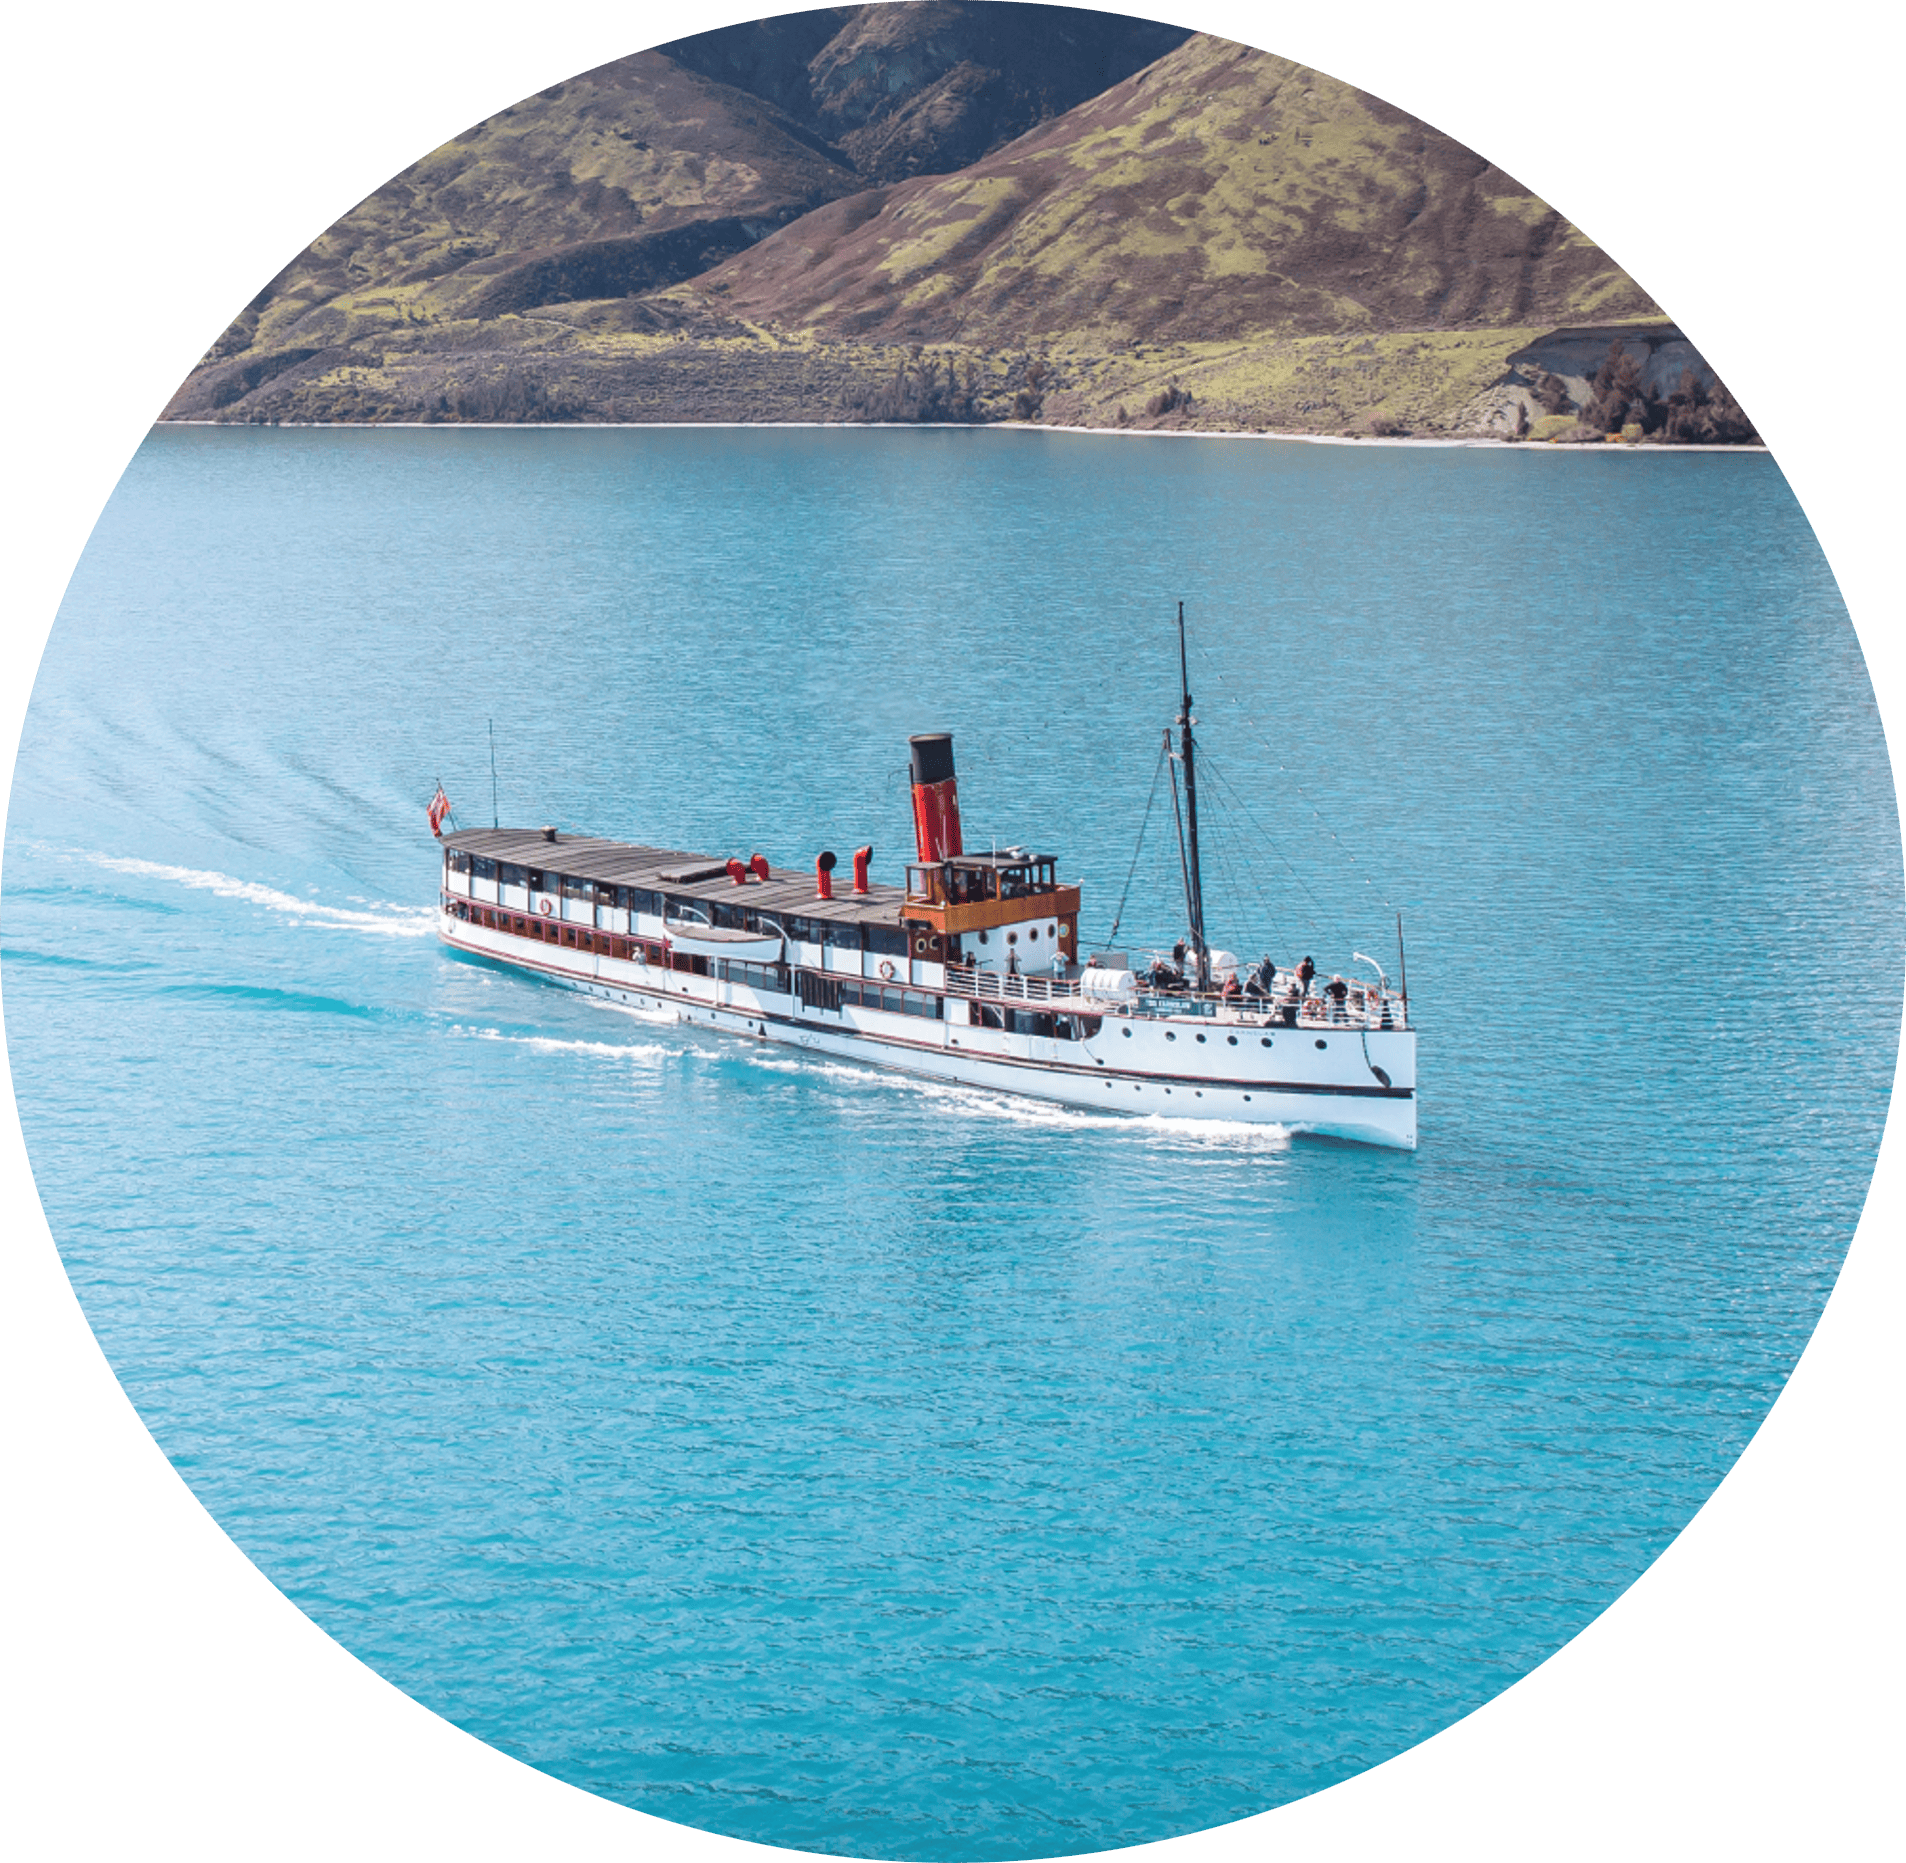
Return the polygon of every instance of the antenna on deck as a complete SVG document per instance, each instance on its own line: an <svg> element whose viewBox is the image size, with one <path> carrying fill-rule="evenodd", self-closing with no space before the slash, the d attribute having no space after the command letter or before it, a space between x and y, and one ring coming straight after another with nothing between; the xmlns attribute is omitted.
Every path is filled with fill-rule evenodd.
<svg viewBox="0 0 1906 1863"><path fill-rule="evenodd" d="M493 800L493 828L500 828L500 818L497 806L497 784L494 745L494 731L493 718L488 720Z"/></svg>

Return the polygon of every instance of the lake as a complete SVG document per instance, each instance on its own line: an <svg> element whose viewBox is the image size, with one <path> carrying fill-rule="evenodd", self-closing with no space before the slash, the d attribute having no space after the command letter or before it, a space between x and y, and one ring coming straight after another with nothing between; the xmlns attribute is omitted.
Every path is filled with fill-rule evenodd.
<svg viewBox="0 0 1906 1863"><path fill-rule="evenodd" d="M1427 1737L1535 1667L1628 1586L1713 1490L1780 1390L1839 1271L1877 1154L1902 1008L1901 837L1871 685L1827 566L1772 459L947 430L179 430L152 435L110 505L71 586L34 691L7 823L3 968L9 1052L35 1176L68 1270L113 1367L173 1464L252 1560L323 1628L426 1705L531 1765L669 1819L803 1850L972 1863L1101 1849L1213 1825L1324 1787ZM500 819L798 865L872 841L881 880L911 853L907 734L952 731L969 845L1034 843L1084 888L1083 937L1166 946L1184 927L1168 825L1135 848L1175 691L1178 600L1191 628L1213 940L1249 957L1392 960L1401 913L1421 1052L1421 1150L1410 1155L1219 1125L1088 1117L685 1033L444 952L433 937L438 853L423 814L438 779L470 826Z"/></svg>

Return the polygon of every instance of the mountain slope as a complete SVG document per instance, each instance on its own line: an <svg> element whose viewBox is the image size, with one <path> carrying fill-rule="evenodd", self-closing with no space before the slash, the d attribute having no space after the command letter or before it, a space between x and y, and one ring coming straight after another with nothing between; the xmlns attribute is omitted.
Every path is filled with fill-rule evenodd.
<svg viewBox="0 0 1906 1863"><path fill-rule="evenodd" d="M962 171L844 199L808 214L687 289L730 314L785 327L894 342L1087 345L1224 340L1250 335L1466 328L1654 314L1653 303L1588 240L1508 176L1440 133L1349 87L1280 58L1200 35L1138 74Z"/></svg>
<svg viewBox="0 0 1906 1863"><path fill-rule="evenodd" d="M274 280L213 350L214 362L249 354L254 366L286 351L313 353L463 317L526 308L534 302L607 295L663 284L703 269L702 249L680 239L685 226L720 222L708 264L818 203L864 185L845 160L776 107L645 52L586 73L507 109L427 156L342 217ZM633 263L641 242L671 232L683 249L673 265ZM580 291L552 261L566 253L596 264ZM626 283L600 262L606 241L621 241L631 260ZM211 389L235 385L229 370Z"/></svg>
<svg viewBox="0 0 1906 1863"><path fill-rule="evenodd" d="M1057 6L992 4L990 0L914 0L914 4L832 8L739 25L662 47L662 51L691 70L767 98L793 114L842 152L870 185L955 170L984 156L1040 122L1064 112L1168 52L1190 36L1184 29L1133 18Z"/></svg>

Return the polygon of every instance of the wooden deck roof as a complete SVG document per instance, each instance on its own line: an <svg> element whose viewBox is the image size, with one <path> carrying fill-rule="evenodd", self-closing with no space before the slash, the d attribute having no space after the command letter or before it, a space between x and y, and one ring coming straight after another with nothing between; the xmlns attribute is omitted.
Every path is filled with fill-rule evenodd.
<svg viewBox="0 0 1906 1863"><path fill-rule="evenodd" d="M539 829L468 829L444 834L443 845L456 851L600 884L643 888L677 897L844 923L898 924L905 895L903 887L874 883L865 895L851 891L851 859L844 859L834 873L834 897L820 900L813 871L770 866L771 879L737 886L724 869L728 857L654 848L559 832L552 841Z"/></svg>

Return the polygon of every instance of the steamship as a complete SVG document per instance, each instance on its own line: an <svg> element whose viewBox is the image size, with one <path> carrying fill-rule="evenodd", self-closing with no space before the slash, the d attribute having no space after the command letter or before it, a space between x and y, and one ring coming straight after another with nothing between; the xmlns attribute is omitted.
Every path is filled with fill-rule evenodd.
<svg viewBox="0 0 1906 1863"><path fill-rule="evenodd" d="M1174 958L1135 968L1122 951L1079 954L1080 887L1060 881L1056 857L1018 847L978 854L964 851L951 736L935 732L910 739L916 854L900 887L871 879L872 847L857 849L843 889L832 852L820 852L811 871L774 867L765 857L711 857L535 828L444 832L440 938L459 950L535 972L557 983L704 1027L948 1082L1107 1113L1260 1124L1413 1150L1417 1142L1415 1040L1402 976L1346 981L1260 966L1243 979L1236 959L1206 943L1198 859L1195 745L1186 679L1174 747L1166 730L1190 930Z"/></svg>

